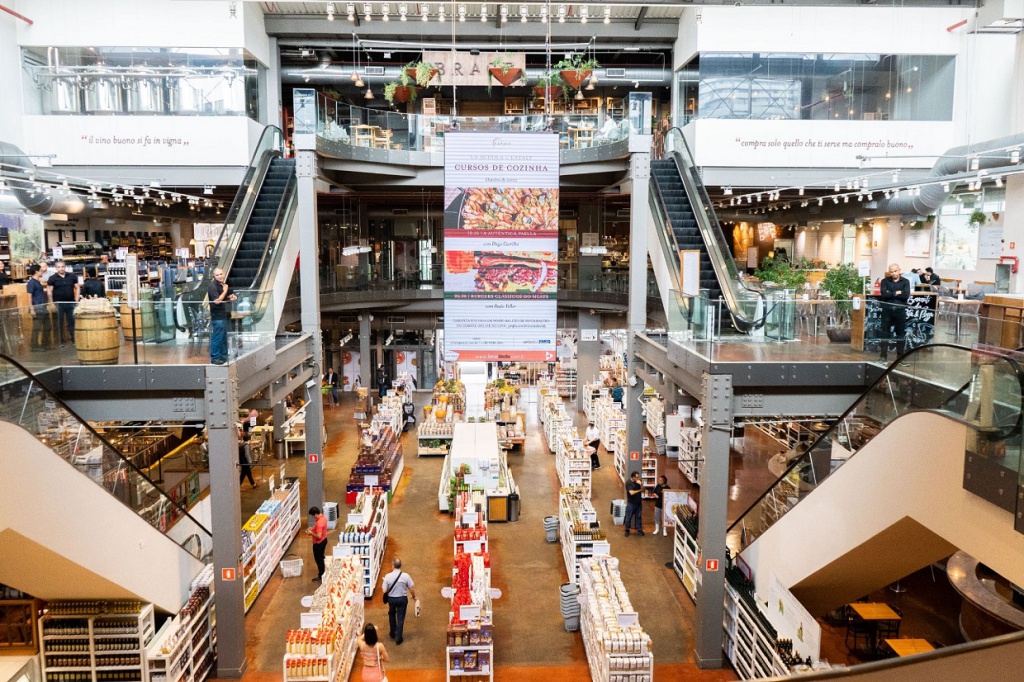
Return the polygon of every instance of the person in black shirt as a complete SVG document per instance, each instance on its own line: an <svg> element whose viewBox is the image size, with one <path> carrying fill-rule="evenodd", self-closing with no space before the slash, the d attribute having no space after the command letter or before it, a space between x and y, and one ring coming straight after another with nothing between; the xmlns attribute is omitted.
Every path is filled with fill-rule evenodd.
<svg viewBox="0 0 1024 682"><path fill-rule="evenodd" d="M668 532L668 525L665 520L663 492L670 487L665 475L658 476L657 483L653 491L655 496L654 507L655 522L654 529L654 535L657 535L659 531L659 525L663 530L663 535L667 536Z"/></svg>
<svg viewBox="0 0 1024 682"><path fill-rule="evenodd" d="M934 272L933 267L927 267L922 275L922 282L928 284L934 288L940 286L942 281L940 276Z"/></svg>
<svg viewBox="0 0 1024 682"><path fill-rule="evenodd" d="M55 265L56 272L50 277L47 283L52 292L52 299L57 309L57 316L56 339L63 345L64 326L66 322L70 341L73 345L75 338L74 311L75 305L79 297L79 287L76 275L66 272L66 264L62 261L57 261Z"/></svg>
<svg viewBox="0 0 1024 682"><path fill-rule="evenodd" d="M635 529L640 537L645 534L642 528L642 486L640 482L640 473L634 471L626 485L627 497L625 519L624 524L626 537L630 536L630 528L631 522L635 522L634 525Z"/></svg>
<svg viewBox="0 0 1024 682"><path fill-rule="evenodd" d="M377 375L379 398L383 398L387 393L389 386L389 378L385 367L382 363L379 367Z"/></svg>
<svg viewBox="0 0 1024 682"><path fill-rule="evenodd" d="M905 336L906 306L910 297L910 288L909 281L901 275L900 265L896 264L890 264L886 278L880 283L880 299L882 303L881 320L881 338L880 359L886 362L890 340L895 339L897 355L902 355L905 347Z"/></svg>
<svg viewBox="0 0 1024 682"><path fill-rule="evenodd" d="M231 302L237 300L237 296L229 292L229 287L225 282L225 272L220 268L215 268L213 272L213 280L210 284L208 290L210 305L210 352L212 364L226 364L228 356L227 331L231 313Z"/></svg>
<svg viewBox="0 0 1024 682"><path fill-rule="evenodd" d="M42 269L37 265L31 265L28 270L29 280L26 286L26 290L30 298L31 305L32 325L30 344L31 351L38 352L46 350L50 346L51 330L51 317L47 309L48 303L47 289L42 281Z"/></svg>
<svg viewBox="0 0 1024 682"><path fill-rule="evenodd" d="M6 285L10 283L10 280L5 270L6 265L5 261L0 260L0 293Z"/></svg>
<svg viewBox="0 0 1024 682"><path fill-rule="evenodd" d="M85 271L86 277L84 282L81 287L81 296L84 298L104 298L106 295L105 285L103 281L97 277L96 266L88 266Z"/></svg>

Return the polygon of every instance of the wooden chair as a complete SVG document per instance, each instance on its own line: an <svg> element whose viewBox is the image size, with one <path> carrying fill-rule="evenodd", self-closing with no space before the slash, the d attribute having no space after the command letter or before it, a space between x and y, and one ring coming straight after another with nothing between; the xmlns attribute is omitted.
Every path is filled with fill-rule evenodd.
<svg viewBox="0 0 1024 682"><path fill-rule="evenodd" d="M372 145L374 148L389 149L391 145L391 140L393 133L391 130L378 128L373 130L373 138Z"/></svg>

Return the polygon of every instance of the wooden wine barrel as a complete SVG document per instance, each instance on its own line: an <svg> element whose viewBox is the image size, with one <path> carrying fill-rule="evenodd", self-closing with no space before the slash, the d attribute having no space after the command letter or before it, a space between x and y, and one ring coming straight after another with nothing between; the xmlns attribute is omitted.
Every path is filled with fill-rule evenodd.
<svg viewBox="0 0 1024 682"><path fill-rule="evenodd" d="M105 299L82 299L76 307L74 314L75 318L75 339L76 349L80 363L85 365L118 364L120 347L116 316L110 302Z"/></svg>
<svg viewBox="0 0 1024 682"><path fill-rule="evenodd" d="M144 329L152 330L155 324L154 315L155 311L152 301L142 300L138 309L132 310L126 303L122 303L120 310L120 315L122 331L125 341L144 340ZM133 333L132 318L133 314L135 327Z"/></svg>

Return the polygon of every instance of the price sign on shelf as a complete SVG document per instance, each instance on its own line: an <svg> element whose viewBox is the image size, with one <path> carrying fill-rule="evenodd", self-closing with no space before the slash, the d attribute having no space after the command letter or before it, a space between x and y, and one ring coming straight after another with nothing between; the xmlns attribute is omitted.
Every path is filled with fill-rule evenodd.
<svg viewBox="0 0 1024 682"><path fill-rule="evenodd" d="M463 551L468 554L476 554L482 550L482 542L478 540L474 541L467 541L463 542Z"/></svg>
<svg viewBox="0 0 1024 682"><path fill-rule="evenodd" d="M610 556L610 544L606 541L595 541L592 545L592 556Z"/></svg>
<svg viewBox="0 0 1024 682"><path fill-rule="evenodd" d="M644 437L643 440L643 448L646 449L648 448L650 444L650 440L648 437Z"/></svg>
<svg viewBox="0 0 1024 682"><path fill-rule="evenodd" d="M478 522L478 514L475 512L467 512L462 515L462 523L472 527L476 526Z"/></svg>
<svg viewBox="0 0 1024 682"><path fill-rule="evenodd" d="M480 616L480 605L460 605L460 619L464 621L479 620Z"/></svg>
<svg viewBox="0 0 1024 682"><path fill-rule="evenodd" d="M334 558L343 558L352 555L352 547L349 545L345 545L339 544L334 547L332 554Z"/></svg>
<svg viewBox="0 0 1024 682"><path fill-rule="evenodd" d="M638 625L638 616L636 612L623 612L616 615L618 627L627 628Z"/></svg>
<svg viewBox="0 0 1024 682"><path fill-rule="evenodd" d="M362 513L349 513L347 516L347 525L362 526L364 522Z"/></svg>
<svg viewBox="0 0 1024 682"><path fill-rule="evenodd" d="M322 624L322 614L315 612L300 613L300 627L304 629L314 629L319 628Z"/></svg>
<svg viewBox="0 0 1024 682"><path fill-rule="evenodd" d="M367 486L374 487L379 485L379 475L364 474L364 484Z"/></svg>
<svg viewBox="0 0 1024 682"><path fill-rule="evenodd" d="M580 513L580 517L582 522L587 523L597 523L597 515L596 511L585 511Z"/></svg>

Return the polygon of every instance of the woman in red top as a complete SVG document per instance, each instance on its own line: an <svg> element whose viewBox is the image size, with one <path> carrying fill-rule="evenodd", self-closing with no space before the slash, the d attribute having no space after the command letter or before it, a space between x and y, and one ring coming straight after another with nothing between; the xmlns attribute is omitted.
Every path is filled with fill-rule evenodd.
<svg viewBox="0 0 1024 682"><path fill-rule="evenodd" d="M312 528L307 528L306 533L311 536L313 543L313 552L318 571L318 576L312 580L316 583L321 582L323 574L325 571L325 556L327 544L328 523L320 508L314 506L309 509L309 514L314 518L314 524Z"/></svg>

